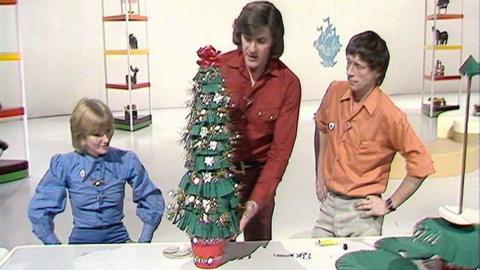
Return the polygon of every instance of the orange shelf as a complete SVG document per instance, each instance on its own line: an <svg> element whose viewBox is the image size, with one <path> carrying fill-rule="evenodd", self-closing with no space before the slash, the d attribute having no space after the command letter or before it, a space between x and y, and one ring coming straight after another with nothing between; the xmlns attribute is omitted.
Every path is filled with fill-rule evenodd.
<svg viewBox="0 0 480 270"><path fill-rule="evenodd" d="M459 75L449 75L447 76L434 76L433 80L435 81L452 80L460 80L461 78L461 76ZM432 76L430 75L424 75L424 79L428 80L432 80Z"/></svg>
<svg viewBox="0 0 480 270"><path fill-rule="evenodd" d="M126 15L116 15L114 16L107 16L103 17L103 20L106 21L126 21ZM128 20L131 21L148 21L148 17L147 16L139 15L128 15Z"/></svg>
<svg viewBox="0 0 480 270"><path fill-rule="evenodd" d="M5 118L17 116L22 116L24 113L24 108L22 107L19 107L15 108L6 108L0 109L0 118Z"/></svg>
<svg viewBox="0 0 480 270"><path fill-rule="evenodd" d="M14 5L18 2L16 0L0 0L0 5Z"/></svg>
<svg viewBox="0 0 480 270"><path fill-rule="evenodd" d="M459 19L461 19L463 18L463 14L436 14L436 19L439 20ZM426 20L433 20L435 19L435 15L428 15L426 18Z"/></svg>
<svg viewBox="0 0 480 270"><path fill-rule="evenodd" d="M106 86L106 88L122 90L128 90L128 85L126 84L117 84L107 83ZM139 83L132 85L132 90L137 89L150 87L150 82L146 82L144 83Z"/></svg>

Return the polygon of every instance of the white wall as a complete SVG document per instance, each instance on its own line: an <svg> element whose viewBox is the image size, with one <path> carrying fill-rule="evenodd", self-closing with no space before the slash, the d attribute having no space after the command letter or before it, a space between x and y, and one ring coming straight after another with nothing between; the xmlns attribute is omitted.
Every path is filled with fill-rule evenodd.
<svg viewBox="0 0 480 270"><path fill-rule="evenodd" d="M345 78L345 62L344 51L350 37L359 32L369 29L376 31L387 41L391 55L391 62L383 87L389 94L418 93L422 90L422 80L424 20L424 2L416 0L391 1L373 0L336 0L305 0L297 1L278 0L272 1L283 13L286 30L285 41L285 52L282 59L301 79L303 90L303 99L320 99L331 80ZM103 54L102 17L100 0L19 0L28 108L30 117L45 116L70 113L76 101L83 96L105 99ZM159 108L184 106L188 87L196 71L196 51L199 47L210 44L223 51L235 48L230 39L233 20L248 1L240 0L233 1L217 0L202 1L182 0L156 1L147 0L149 21L148 25L150 54L150 71L152 87L152 107ZM316 28L322 25L326 16L335 25L342 47L337 57L338 64L332 68L323 67L312 42L319 36ZM465 17L463 30L464 56L471 54L479 59L479 0L463 0ZM15 68L0 68L0 100L5 104L15 102L15 82L5 79L15 75ZM12 44L10 40L14 35L14 24L10 22L9 12L0 8L0 51ZM107 24L107 45L120 49L126 41L122 35L121 25ZM114 82L123 82L126 66L125 61L120 58L109 59L109 70L114 73ZM112 92L110 96L114 111L127 102L127 93ZM457 22L444 22L452 38L461 34ZM145 92L137 91L134 95L134 103L147 104L148 97ZM145 62L139 56L133 63L141 68L138 76L146 76ZM451 85L439 85L439 91L452 91ZM138 33L137 37L142 48L145 43L145 37ZM112 5L119 5L120 0L104 0ZM456 0L451 3L452 8L461 0ZM474 83L474 89L478 89L478 78Z"/></svg>

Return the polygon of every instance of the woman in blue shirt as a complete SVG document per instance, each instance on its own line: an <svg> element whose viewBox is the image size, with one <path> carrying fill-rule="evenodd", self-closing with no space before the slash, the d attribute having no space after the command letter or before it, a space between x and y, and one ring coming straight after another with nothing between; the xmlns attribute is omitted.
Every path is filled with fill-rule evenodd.
<svg viewBox="0 0 480 270"><path fill-rule="evenodd" d="M142 231L138 242L150 242L161 220L164 210L164 201L161 192L150 179L147 172L138 158L133 152L118 149L108 146L113 134L113 117L111 111L103 102L93 99L82 99L77 104L70 118L72 141L75 151L70 153L56 155L52 157L49 169L40 182L28 207L28 215L33 227L33 231L44 244L61 244L55 233L53 220L56 215L65 210L67 193L72 209L74 227L69 238L69 244L104 243L122 243L130 241L128 233L122 222L125 190L125 182L132 186L133 200L137 205L136 214L144 223Z"/></svg>

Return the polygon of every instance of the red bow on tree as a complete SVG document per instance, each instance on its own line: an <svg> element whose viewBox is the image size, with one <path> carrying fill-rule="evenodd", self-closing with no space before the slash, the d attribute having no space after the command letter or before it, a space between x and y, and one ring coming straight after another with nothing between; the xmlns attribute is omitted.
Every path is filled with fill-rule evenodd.
<svg viewBox="0 0 480 270"><path fill-rule="evenodd" d="M219 66L218 59L219 54L220 55L221 51L216 50L213 46L209 45L208 46L202 47L197 51L197 55L201 58L197 60L197 64L201 66L203 68L207 68L211 66L217 67Z"/></svg>

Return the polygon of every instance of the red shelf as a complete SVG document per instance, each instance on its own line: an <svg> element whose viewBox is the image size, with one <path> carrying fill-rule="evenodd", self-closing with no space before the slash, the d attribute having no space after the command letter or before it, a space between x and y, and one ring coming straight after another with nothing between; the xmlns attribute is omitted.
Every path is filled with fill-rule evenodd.
<svg viewBox="0 0 480 270"><path fill-rule="evenodd" d="M23 107L20 107L16 108L8 108L0 109L0 118L4 118L18 116L22 116L24 113L24 109Z"/></svg>
<svg viewBox="0 0 480 270"><path fill-rule="evenodd" d="M461 78L461 76L459 75L450 75L448 76L440 76L434 77L433 81L453 80L460 80ZM424 75L424 79L431 80L432 80L432 77L429 75Z"/></svg>
<svg viewBox="0 0 480 270"><path fill-rule="evenodd" d="M126 21L126 15L116 15L114 16L107 16L103 17L103 20L106 21ZM147 16L139 15L128 15L129 22L130 21L148 21L148 17Z"/></svg>
<svg viewBox="0 0 480 270"><path fill-rule="evenodd" d="M0 0L0 5L14 5L18 2L16 0Z"/></svg>
<svg viewBox="0 0 480 270"><path fill-rule="evenodd" d="M128 90L128 85L126 84L115 84L107 83L106 86L106 88L122 90ZM150 82L147 82L143 83L139 83L132 85L132 90L135 89L145 88L150 87Z"/></svg>
<svg viewBox="0 0 480 270"><path fill-rule="evenodd" d="M436 17L437 20L441 20L456 19L461 19L463 18L463 14L437 14ZM426 18L426 20L433 20L435 19L435 15L428 15Z"/></svg>

